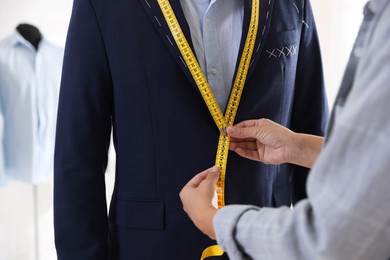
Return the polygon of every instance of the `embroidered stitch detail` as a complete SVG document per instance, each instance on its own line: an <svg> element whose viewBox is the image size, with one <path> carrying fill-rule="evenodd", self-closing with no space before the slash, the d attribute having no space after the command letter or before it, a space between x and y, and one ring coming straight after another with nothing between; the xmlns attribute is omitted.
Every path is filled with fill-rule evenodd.
<svg viewBox="0 0 390 260"><path fill-rule="evenodd" d="M300 13L298 8L294 2L292 3L296 9L297 13L299 14Z"/></svg>
<svg viewBox="0 0 390 260"><path fill-rule="evenodd" d="M166 33L166 36L171 45L173 46L173 44L168 35Z"/></svg>
<svg viewBox="0 0 390 260"><path fill-rule="evenodd" d="M290 48L286 46L287 47L285 47L287 51L286 56L292 55L291 56L296 54L296 46L291 46Z"/></svg>
<svg viewBox="0 0 390 260"><path fill-rule="evenodd" d="M261 41L258 45L257 50L256 48L256 52L258 52L261 45Z"/></svg>
<svg viewBox="0 0 390 260"><path fill-rule="evenodd" d="M269 11L267 11L266 18L267 21L269 17Z"/></svg>
<svg viewBox="0 0 390 260"><path fill-rule="evenodd" d="M161 28L161 24L156 16L154 16L155 19Z"/></svg>
<svg viewBox="0 0 390 260"><path fill-rule="evenodd" d="M282 47L282 49L275 48L277 49L275 50L279 52L278 57L282 56L281 55L285 56L284 51L284 47Z"/></svg>
<svg viewBox="0 0 390 260"><path fill-rule="evenodd" d="M266 52L270 54L268 58L269 60L272 56L276 58L278 57L274 54L275 50L274 48L271 53L269 50L266 50Z"/></svg>
<svg viewBox="0 0 390 260"><path fill-rule="evenodd" d="M281 47L268 50L265 52L269 54L268 59L275 58L286 57L293 56L297 55L297 47L296 45L293 45L289 46L281 46Z"/></svg>
<svg viewBox="0 0 390 260"><path fill-rule="evenodd" d="M150 9L151 9L151 7L147 0L144 0Z"/></svg>
<svg viewBox="0 0 390 260"><path fill-rule="evenodd" d="M181 60L185 67L187 67L187 66L182 57L180 56L179 55L180 60Z"/></svg>
<svg viewBox="0 0 390 260"><path fill-rule="evenodd" d="M303 19L302 22L307 28L308 30L309 28L309 26Z"/></svg>

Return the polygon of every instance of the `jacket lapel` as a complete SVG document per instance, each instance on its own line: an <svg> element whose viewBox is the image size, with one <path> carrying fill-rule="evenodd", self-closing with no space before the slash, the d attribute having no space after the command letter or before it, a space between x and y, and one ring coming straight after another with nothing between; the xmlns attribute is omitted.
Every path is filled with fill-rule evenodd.
<svg viewBox="0 0 390 260"><path fill-rule="evenodd" d="M199 92L195 82L185 62L175 41L157 1L158 0L140 0L146 12L162 38L173 57L192 84L196 89ZM183 12L179 0L169 0L170 3L177 19L184 34L195 56L195 54L191 38L190 31L189 27Z"/></svg>
<svg viewBox="0 0 390 260"><path fill-rule="evenodd" d="M179 49L176 44L162 13L157 0L140 0L146 12L162 38L173 57L176 61L191 83L195 87L199 94L200 94L195 82L188 68L183 59ZM259 59L265 42L267 37L270 25L274 0L260 0L260 13L258 29L256 40L246 82L250 77ZM190 30L180 4L180 0L170 0L170 3L182 30L191 48L195 54L191 38ZM252 0L245 0L244 9L244 14L242 35L238 57L236 65L236 74L243 50L248 30L250 20Z"/></svg>
<svg viewBox="0 0 390 260"><path fill-rule="evenodd" d="M258 29L256 40L249 69L247 77L247 82L253 72L256 65L258 61L268 34L269 29L270 25L273 5L274 0L260 0L260 11ZM244 11L244 16L242 34L240 49L236 66L236 72L237 74L238 65L240 61L244 46L248 31L250 19L251 14L252 0L245 0Z"/></svg>

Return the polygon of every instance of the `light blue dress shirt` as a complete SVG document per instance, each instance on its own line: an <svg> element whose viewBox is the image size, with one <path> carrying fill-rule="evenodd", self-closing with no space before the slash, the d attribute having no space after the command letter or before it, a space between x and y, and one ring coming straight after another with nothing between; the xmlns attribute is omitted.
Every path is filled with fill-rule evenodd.
<svg viewBox="0 0 390 260"><path fill-rule="evenodd" d="M7 177L31 183L37 183L51 180L53 173L53 163L56 117L63 56L63 49L53 45L43 38L37 50L16 31L11 35L0 42L0 101L4 122L4 137L2 149L4 154L5 173Z"/></svg>
<svg viewBox="0 0 390 260"><path fill-rule="evenodd" d="M244 2L240 0L180 0L181 5L191 31L191 37L198 61L223 112L224 111L230 94L234 74L241 40L244 10Z"/></svg>

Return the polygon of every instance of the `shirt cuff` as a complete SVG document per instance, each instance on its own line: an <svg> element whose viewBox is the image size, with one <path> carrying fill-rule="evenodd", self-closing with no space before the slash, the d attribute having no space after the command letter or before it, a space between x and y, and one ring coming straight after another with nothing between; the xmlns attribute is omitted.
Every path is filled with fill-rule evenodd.
<svg viewBox="0 0 390 260"><path fill-rule="evenodd" d="M213 220L214 228L216 236L217 241L219 245L229 256L230 260L239 259L246 259L247 257L242 247L236 239L236 228L239 221L242 215L246 212L250 210L255 210L257 211L261 209L255 206L247 205L229 205L231 206L226 206L218 210Z"/></svg>

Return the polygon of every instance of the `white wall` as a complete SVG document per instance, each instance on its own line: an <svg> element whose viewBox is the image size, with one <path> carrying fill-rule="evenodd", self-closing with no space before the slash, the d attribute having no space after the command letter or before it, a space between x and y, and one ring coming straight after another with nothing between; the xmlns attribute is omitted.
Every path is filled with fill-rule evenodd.
<svg viewBox="0 0 390 260"><path fill-rule="evenodd" d="M0 39L1 39L10 34L19 23L30 23L37 26L46 37L52 42L60 46L64 46L65 39L73 0L0 0Z"/></svg>
<svg viewBox="0 0 390 260"><path fill-rule="evenodd" d="M347 61L361 21L363 17L362 13L363 7L367 0L311 0L312 5L317 24L322 49L324 66L325 80L328 96L329 104L332 105L341 81Z"/></svg>
<svg viewBox="0 0 390 260"><path fill-rule="evenodd" d="M31 185L18 182L11 182L6 187L0 188L0 260L36 260L36 246L38 245L39 260L56 259L54 249L52 219L52 183L38 185L35 190ZM358 26L362 17L361 12L364 0L311 0L317 21L323 53L325 75L330 105L332 103L340 82L341 78ZM26 22L36 25L50 41L64 47L65 36L71 11L72 0L0 0L0 40L12 32L17 24ZM113 185L113 155L107 176L108 198ZM34 208L37 208L38 224L34 223ZM35 232L35 227L39 227L38 233ZM36 194L37 200L33 199ZM38 240L34 238L38 235Z"/></svg>

